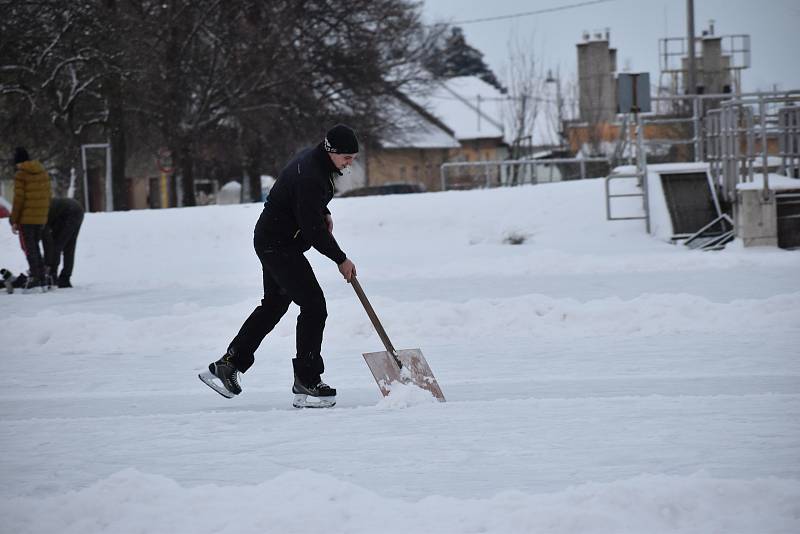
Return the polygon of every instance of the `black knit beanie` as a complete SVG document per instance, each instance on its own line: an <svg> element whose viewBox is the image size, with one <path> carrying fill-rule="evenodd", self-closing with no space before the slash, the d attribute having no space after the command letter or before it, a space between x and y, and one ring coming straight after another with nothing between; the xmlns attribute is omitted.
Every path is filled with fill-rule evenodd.
<svg viewBox="0 0 800 534"><path fill-rule="evenodd" d="M324 142L324 147L327 152L342 154L353 154L358 153L359 148L357 139L354 131L346 125L338 124L327 132Z"/></svg>
<svg viewBox="0 0 800 534"><path fill-rule="evenodd" d="M24 147L16 147L14 154L14 163L17 164L30 160L28 153Z"/></svg>

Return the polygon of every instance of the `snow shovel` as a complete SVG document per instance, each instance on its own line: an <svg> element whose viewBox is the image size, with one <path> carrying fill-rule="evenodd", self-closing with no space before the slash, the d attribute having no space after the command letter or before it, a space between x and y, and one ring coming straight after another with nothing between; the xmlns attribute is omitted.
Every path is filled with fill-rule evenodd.
<svg viewBox="0 0 800 534"><path fill-rule="evenodd" d="M351 283L384 346L387 351L364 353L363 356L378 385L383 396L389 396L392 383L412 384L431 393L439 401L444 402L445 398L427 362L420 349L407 349L395 350L390 340L355 276L353 276Z"/></svg>

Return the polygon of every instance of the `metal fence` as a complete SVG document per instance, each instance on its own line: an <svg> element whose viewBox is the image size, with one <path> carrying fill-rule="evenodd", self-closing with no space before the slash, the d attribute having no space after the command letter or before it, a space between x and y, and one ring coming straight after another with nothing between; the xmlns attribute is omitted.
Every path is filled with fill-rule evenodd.
<svg viewBox="0 0 800 534"><path fill-rule="evenodd" d="M722 197L729 202L736 202L736 184L753 181L758 173L762 176L764 191L769 189L769 171L800 178L800 91L747 93L739 95L723 94L671 96L657 96L652 98L655 106L653 113L639 115L639 129L644 134L636 141L642 145L636 154L647 154L649 161L708 161L714 183Z"/></svg>
<svg viewBox="0 0 800 534"><path fill-rule="evenodd" d="M757 174L761 175L764 191L769 191L769 173L773 172L792 177L800 177L800 92L782 94L766 93L735 98L722 102L719 108L710 111L705 119L705 142L707 149L706 159L710 164L711 174L724 198L731 202L735 202L736 186L740 183L753 182Z"/></svg>
<svg viewBox="0 0 800 534"><path fill-rule="evenodd" d="M779 156L781 159L781 168L784 174L790 177L796 178L800 178L800 107L796 106L788 106L780 109L778 114L779 144Z"/></svg>
<svg viewBox="0 0 800 534"><path fill-rule="evenodd" d="M583 158L526 159L518 160L500 160L469 162L450 162L442 164L440 168L441 190L485 188L554 182L581 179L608 175L611 167L610 159L601 157Z"/></svg>
<svg viewBox="0 0 800 534"><path fill-rule="evenodd" d="M745 93L740 95L726 94L682 95L655 96L651 98L654 104L654 112L642 115L646 133L644 143L651 147L658 145L671 146L684 146L688 149L683 152L684 157L677 156L674 161L706 161L710 155L714 156L719 147L717 143L721 125L709 121L709 117L715 117L724 106L736 105L758 107L759 100L763 102L764 112L770 126L778 126L780 122L779 118L780 108L796 103L800 91L787 91L783 92L767 92ZM794 129L796 135L798 125L792 121L793 116L787 116L784 129ZM780 128L770 128L768 136L777 139ZM757 121L761 114L756 110L753 117ZM791 145L787 143L787 150L791 150Z"/></svg>

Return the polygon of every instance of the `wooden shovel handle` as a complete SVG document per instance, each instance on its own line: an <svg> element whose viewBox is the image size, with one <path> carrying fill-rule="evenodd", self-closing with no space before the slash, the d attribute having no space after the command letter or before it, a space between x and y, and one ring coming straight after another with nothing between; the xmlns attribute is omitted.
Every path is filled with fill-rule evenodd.
<svg viewBox="0 0 800 534"><path fill-rule="evenodd" d="M356 293L372 323L376 331L383 343L388 353L390 354L397 364L399 368L403 367L393 346L385 330L379 320L373 308L367 298L360 284L355 276L352 277L350 282Z"/></svg>

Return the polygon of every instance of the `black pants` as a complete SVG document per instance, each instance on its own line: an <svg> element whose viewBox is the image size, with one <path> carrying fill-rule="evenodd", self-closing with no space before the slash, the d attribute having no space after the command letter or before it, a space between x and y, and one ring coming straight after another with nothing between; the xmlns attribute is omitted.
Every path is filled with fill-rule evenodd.
<svg viewBox="0 0 800 534"><path fill-rule="evenodd" d="M291 248L265 249L256 245L256 252L262 264L263 274L264 296L260 305L251 313L230 345L228 351L232 356L232 361L239 371L244 373L254 362L254 353L267 334L273 330L293 302L300 307L296 330L296 356L295 371L305 379L310 380L324 372L324 363L321 356L321 347L327 312L324 294L307 259L302 252Z"/></svg>
<svg viewBox="0 0 800 534"><path fill-rule="evenodd" d="M52 276L56 277L60 260L63 253L63 264L59 279L69 280L73 271L76 245L79 232L84 216L83 212L75 212L62 217L57 224L53 224L45 233L44 240L45 260Z"/></svg>
<svg viewBox="0 0 800 534"><path fill-rule="evenodd" d="M20 241L23 249L26 255L29 266L30 275L42 280L44 276L44 265L42 253L39 245L42 240L44 227L43 225L31 225L25 224L20 226Z"/></svg>

